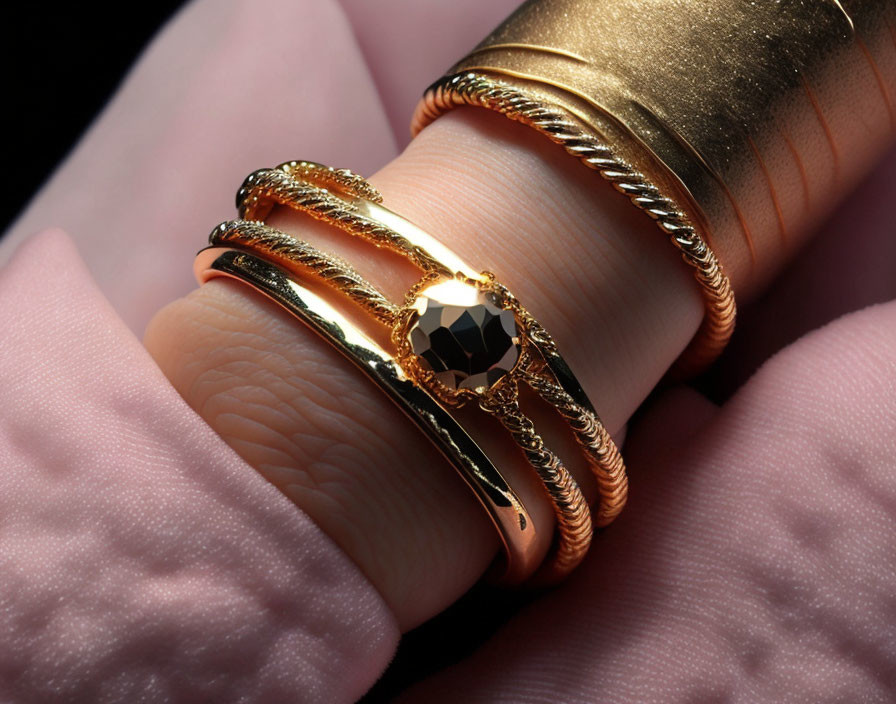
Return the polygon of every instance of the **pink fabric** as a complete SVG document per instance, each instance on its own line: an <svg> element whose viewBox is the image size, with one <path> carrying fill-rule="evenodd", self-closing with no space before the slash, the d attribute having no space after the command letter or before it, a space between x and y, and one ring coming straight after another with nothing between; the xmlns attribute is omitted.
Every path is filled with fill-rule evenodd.
<svg viewBox="0 0 896 704"><path fill-rule="evenodd" d="M67 238L57 232L31 239L0 280L0 701L349 701L360 695L383 669L398 639L395 625L375 593L325 536L240 460L186 407L93 285ZM664 397L633 430L627 448L633 500L620 521L598 539L585 567L565 586L532 605L477 654L407 694L409 701L532 702L892 701L896 684L896 303L850 317L800 342L769 364L721 411L686 391ZM189 4L153 44L87 136L0 243L0 262L34 231L63 223L122 319L138 332L160 305L193 288L188 265L209 228L232 213L232 192L250 169L297 156L371 172L395 155L418 90L486 33L515 0L431 2L342 0L205 0ZM893 298L892 230L886 194L873 196L833 222L826 256L799 258L803 268L753 309L761 325L742 325L744 344L726 355L738 370L751 369L796 335L863 302ZM886 188L889 170L871 180Z"/></svg>
<svg viewBox="0 0 896 704"><path fill-rule="evenodd" d="M214 225L234 215L233 195L248 172L293 158L310 159L371 173L397 154L392 133L348 20L333 0L207 0L187 3L146 50L105 110L0 242L0 264L25 237L57 225L71 235L99 287L131 329L140 336L151 316L166 304L196 287L190 263Z"/></svg>
<svg viewBox="0 0 896 704"><path fill-rule="evenodd" d="M516 0L425 2L417 0L201 0L187 3L148 46L102 114L0 241L0 265L27 236L52 226L62 226L72 237L100 288L132 330L140 336L151 316L167 303L195 288L189 264L215 224L234 215L233 195L248 172L293 158L310 159L371 174L391 160L408 140L411 112L423 88L485 35L518 4Z"/></svg>
<svg viewBox="0 0 896 704"><path fill-rule="evenodd" d="M382 601L351 562L301 512L248 466L186 406L96 288L67 235L49 230L27 241L0 275L0 625L0 697L4 701L76 702L261 701L353 701L371 685L390 659L400 634Z"/></svg>
<svg viewBox="0 0 896 704"><path fill-rule="evenodd" d="M402 702L474 702L532 704L747 702L893 702L896 687L896 328L896 301L849 315L805 337L773 358L720 410L690 390L669 391L630 430L627 457L633 488L625 513L594 543L586 563L568 582L515 617L507 627L467 661L412 689Z"/></svg>

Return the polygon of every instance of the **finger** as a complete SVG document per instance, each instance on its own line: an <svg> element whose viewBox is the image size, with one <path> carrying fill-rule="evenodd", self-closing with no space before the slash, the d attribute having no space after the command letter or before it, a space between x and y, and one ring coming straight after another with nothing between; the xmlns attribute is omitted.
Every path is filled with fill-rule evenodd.
<svg viewBox="0 0 896 704"><path fill-rule="evenodd" d="M724 398L735 390L770 356L801 336L845 314L867 306L896 298L896 244L891 206L896 196L896 150L891 150L845 202L825 222L816 236L765 294L753 304L741 308L737 330L728 349L705 385L716 398Z"/></svg>
<svg viewBox="0 0 896 704"><path fill-rule="evenodd" d="M374 3L363 0L342 0L342 5L352 25L392 127L397 144L403 148L410 140L409 126L411 115L423 89L496 26L520 4L517 0L491 0L485 3L474 0L453 0L447 3L440 0L380 0Z"/></svg>
<svg viewBox="0 0 896 704"><path fill-rule="evenodd" d="M473 657L410 691L402 701L524 702L528 703L748 701L890 701L896 668L892 594L896 588L896 456L896 302L849 316L793 345L771 361L720 411L693 395L662 399L629 434L629 467L640 488L616 526L597 542L585 566L565 586L526 609ZM714 418L700 433L682 443L682 417L694 412Z"/></svg>
<svg viewBox="0 0 896 704"><path fill-rule="evenodd" d="M436 613L469 588L496 554L496 534L461 481L384 398L332 351L283 312L232 282L213 282L159 313L147 330L145 344L182 395L248 462L277 484L359 563L407 628ZM652 222L608 185L531 130L485 111L469 110L441 118L374 179L387 204L445 240L475 266L492 270L551 332L586 387L611 431L618 430L696 331L703 312L698 289L679 257ZM356 240L283 210L269 221L344 257L395 295L411 284L390 258L376 255ZM542 505L539 490L517 454L497 459L531 504ZM516 450L505 436L492 434L505 453ZM543 551L548 547L551 526L540 523Z"/></svg>
<svg viewBox="0 0 896 704"><path fill-rule="evenodd" d="M311 2L225 0L190 4L178 14L148 49L106 110L0 243L0 260L5 259L22 239L43 228L60 224L72 235L98 283L132 329L141 333L152 312L195 286L188 263L196 248L195 232L203 232L232 207L231 184L262 164L279 161L285 146L322 161L357 164L360 169L375 170L397 153L389 126L347 20L335 0Z"/></svg>

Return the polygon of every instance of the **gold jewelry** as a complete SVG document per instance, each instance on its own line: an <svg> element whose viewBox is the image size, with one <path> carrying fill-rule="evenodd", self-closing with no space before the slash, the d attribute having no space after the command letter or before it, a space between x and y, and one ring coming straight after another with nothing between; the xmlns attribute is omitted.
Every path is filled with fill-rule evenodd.
<svg viewBox="0 0 896 704"><path fill-rule="evenodd" d="M448 406L459 407L471 401L503 423L539 475L553 504L558 527L552 552L538 573L539 581L554 581L568 574L585 557L592 535L592 515L578 486L559 458L545 445L519 404L519 384L524 381L568 422L596 479L601 497L593 523L606 526L623 508L628 487L621 456L574 375L561 357L552 338L493 275L476 271L426 232L381 205L381 197L364 179L346 170L333 170L318 164L296 161L251 173L236 196L241 219L220 225L210 236L211 245L251 250L296 274L315 275L342 292L391 329L395 359L406 376ZM398 306L392 303L344 263L260 222L275 204L285 205L375 244L403 254L424 272L421 278Z"/></svg>
<svg viewBox="0 0 896 704"><path fill-rule="evenodd" d="M696 371L720 352L733 329L735 314L732 286L741 295L753 293L798 245L811 225L888 144L896 130L896 2L888 0L861 2L792 2L644 0L538 0L525 3L424 93L411 126L414 135L443 113L459 105L484 106L537 129L598 172L657 222L693 268L707 306L704 325L679 363L681 370Z"/></svg>
<svg viewBox="0 0 896 704"><path fill-rule="evenodd" d="M486 509L502 540L504 560L494 566L491 577L497 581L509 584L519 583L533 573L538 567L535 529L529 514L521 500L477 444L447 411L423 389L409 379L390 355L318 295L301 286L283 269L248 252L224 247L207 247L199 252L194 264L195 277L201 283L222 275L247 284L277 303L326 340L383 390L434 444L466 482ZM280 241L279 232L258 223L244 223L244 236L271 237Z"/></svg>
<svg viewBox="0 0 896 704"><path fill-rule="evenodd" d="M700 286L706 310L700 329L676 363L676 375L693 376L715 360L730 340L735 325L736 307L732 288L714 253L688 217L671 198L645 176L620 159L606 141L581 125L570 112L562 107L532 97L519 87L475 72L445 76L427 90L415 113L412 130L415 135L437 117L458 105L477 105L497 111L511 119L526 124L560 145L628 197L634 205L652 217L680 251L685 262L694 269L694 276Z"/></svg>

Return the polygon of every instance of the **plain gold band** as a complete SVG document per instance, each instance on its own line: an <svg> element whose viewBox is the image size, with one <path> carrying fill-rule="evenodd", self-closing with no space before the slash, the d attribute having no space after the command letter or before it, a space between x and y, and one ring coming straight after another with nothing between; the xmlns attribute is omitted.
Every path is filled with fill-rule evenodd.
<svg viewBox="0 0 896 704"><path fill-rule="evenodd" d="M473 439L431 395L408 379L393 357L375 343L321 297L302 286L285 270L249 252L225 247L207 247L199 252L194 263L194 273L200 284L216 277L227 277L246 284L275 302L323 338L379 387L425 435L461 476L487 511L501 538L504 560L493 567L491 577L505 584L518 584L530 576L538 568L535 528L527 510L518 496Z"/></svg>

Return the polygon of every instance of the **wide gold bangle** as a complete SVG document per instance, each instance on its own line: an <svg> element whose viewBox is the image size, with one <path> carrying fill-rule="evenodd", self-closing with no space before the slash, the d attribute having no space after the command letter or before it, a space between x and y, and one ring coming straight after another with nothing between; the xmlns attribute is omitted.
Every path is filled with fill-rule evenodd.
<svg viewBox="0 0 896 704"><path fill-rule="evenodd" d="M705 323L680 361L680 371L696 371L720 352L734 325L733 289L741 296L755 292L805 239L807 231L847 189L893 137L896 124L896 3L891 0L836 0L829 2L756 2L752 0L602 0L528 0L426 92L417 109L411 128L415 134L440 115L460 105L482 106L537 129L608 180L663 228L694 270L706 303Z"/></svg>
<svg viewBox="0 0 896 704"><path fill-rule="evenodd" d="M382 205L380 196L364 179L346 170L334 170L314 163L294 161L250 174L237 195L240 219L223 223L209 236L212 247L247 251L296 276L313 277L334 287L390 330L394 361L405 378L450 408L472 403L502 422L540 478L557 520L552 550L534 577L540 584L563 578L582 561L590 543L594 525L607 525L622 510L627 492L627 481L621 456L586 395L548 333L491 274L474 269L430 235ZM344 262L262 222L275 204L285 205L380 246L402 254L422 270L422 276L399 304L391 301ZM520 384L526 384L567 422L598 484L600 499L593 516L579 487L559 457L549 449L520 405ZM207 249L197 259L197 275L209 271ZM517 538L494 518L506 543ZM427 434L438 442L438 431Z"/></svg>

